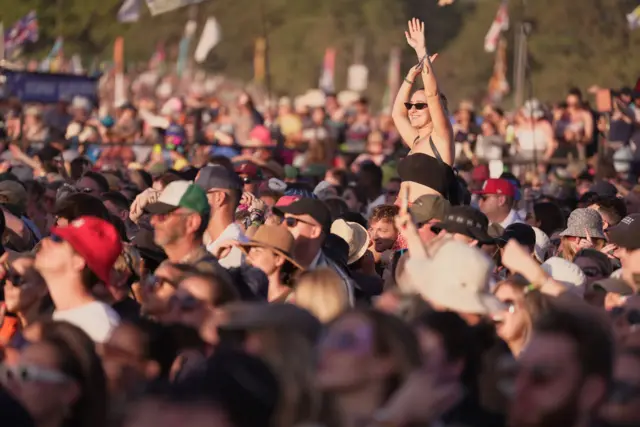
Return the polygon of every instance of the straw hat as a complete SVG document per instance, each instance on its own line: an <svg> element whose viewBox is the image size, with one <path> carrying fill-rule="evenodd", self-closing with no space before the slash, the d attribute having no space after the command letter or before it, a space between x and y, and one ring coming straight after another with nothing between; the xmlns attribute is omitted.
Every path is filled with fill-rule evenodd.
<svg viewBox="0 0 640 427"><path fill-rule="evenodd" d="M294 245L294 237L288 230L280 226L270 225L263 225L258 228L250 241L239 245L240 248L246 255L251 247L258 247L267 248L276 252L283 256L289 262L299 269L305 270L300 264L293 259L292 252Z"/></svg>
<svg viewBox="0 0 640 427"><path fill-rule="evenodd" d="M348 222L342 219L336 219L331 226L331 233L340 237L348 243L349 247L348 264L352 264L362 257L366 252L369 245L369 237L366 229L361 225L355 222Z"/></svg>

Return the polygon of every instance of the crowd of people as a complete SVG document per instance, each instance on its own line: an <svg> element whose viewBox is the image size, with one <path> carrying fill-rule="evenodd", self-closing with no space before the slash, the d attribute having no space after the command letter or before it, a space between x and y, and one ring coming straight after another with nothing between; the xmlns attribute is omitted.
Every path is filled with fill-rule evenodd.
<svg viewBox="0 0 640 427"><path fill-rule="evenodd" d="M276 105L257 106L246 93L230 106L196 89L186 98L138 97L109 111L83 98L64 99L54 106L2 103L6 135L0 168L0 277L3 283L0 313L0 418L7 426L68 427L199 427L388 427L392 426L543 427L628 427L640 425L640 203L635 147L640 129L640 95L626 89L615 94L611 117L597 117L576 89L550 111L533 99L512 116L491 105L477 115L467 101L451 116L436 75L438 57L426 51L423 22L409 21L406 42L416 51L417 63L406 75L389 115L373 115L366 99L331 95L309 96L305 105L283 97Z"/></svg>

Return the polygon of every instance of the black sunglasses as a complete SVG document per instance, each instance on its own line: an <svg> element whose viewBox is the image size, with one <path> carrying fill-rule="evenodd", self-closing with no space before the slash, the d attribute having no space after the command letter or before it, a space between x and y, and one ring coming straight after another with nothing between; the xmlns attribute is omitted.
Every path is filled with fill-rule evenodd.
<svg viewBox="0 0 640 427"><path fill-rule="evenodd" d="M630 325L640 325L640 310L636 309L628 309L625 307L615 307L610 310L610 316L615 319L621 316L625 316L626 321Z"/></svg>
<svg viewBox="0 0 640 427"><path fill-rule="evenodd" d="M163 283L168 283L171 287L177 288L177 284L171 281L166 278L154 275L148 275L143 281L143 286L148 289L155 290L159 289Z"/></svg>
<svg viewBox="0 0 640 427"><path fill-rule="evenodd" d="M5 264L4 267L6 272L3 280L3 284L8 281L12 283L14 287L18 287L22 286L25 282L23 275L19 273L7 264Z"/></svg>
<svg viewBox="0 0 640 427"><path fill-rule="evenodd" d="M405 102L404 104L407 110L409 110L413 107L414 107L418 110L422 110L428 107L428 104L426 103L415 103Z"/></svg>
<svg viewBox="0 0 640 427"><path fill-rule="evenodd" d="M201 305L201 301L191 295L186 295L180 296L176 295L172 295L170 299L170 303L179 307L183 311L192 311L197 308Z"/></svg>
<svg viewBox="0 0 640 427"><path fill-rule="evenodd" d="M296 227L299 222L309 225L315 225L311 223L306 221L305 221L292 217L285 217L284 221L287 227L291 228Z"/></svg>

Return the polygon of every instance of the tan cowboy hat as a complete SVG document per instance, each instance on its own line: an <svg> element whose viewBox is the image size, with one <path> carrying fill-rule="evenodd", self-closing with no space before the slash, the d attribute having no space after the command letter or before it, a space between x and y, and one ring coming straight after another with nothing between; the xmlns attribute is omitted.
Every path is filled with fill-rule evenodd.
<svg viewBox="0 0 640 427"><path fill-rule="evenodd" d="M342 219L336 219L331 226L331 233L340 237L348 243L349 248L348 263L349 265L355 262L364 256L369 246L369 236L366 229L361 225L355 222L348 222Z"/></svg>
<svg viewBox="0 0 640 427"><path fill-rule="evenodd" d="M300 264L294 260L291 254L294 246L294 237L288 230L281 226L269 225L263 225L258 228L250 241L246 243L242 243L238 245L243 252L248 253L250 247L259 247L271 249L281 255L298 269L305 270Z"/></svg>

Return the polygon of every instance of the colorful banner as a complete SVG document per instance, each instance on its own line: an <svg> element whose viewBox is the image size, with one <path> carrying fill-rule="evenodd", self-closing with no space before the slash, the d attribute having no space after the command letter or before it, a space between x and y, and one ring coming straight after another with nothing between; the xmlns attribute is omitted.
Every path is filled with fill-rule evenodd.
<svg viewBox="0 0 640 427"><path fill-rule="evenodd" d="M152 16L154 16L184 7L190 5L200 3L205 0L146 0L146 3L150 11Z"/></svg>
<svg viewBox="0 0 640 427"><path fill-rule="evenodd" d="M140 17L140 4L141 0L124 0L124 1L118 12L117 18L119 22L124 23L128 23L137 22Z"/></svg>
<svg viewBox="0 0 640 427"><path fill-rule="evenodd" d="M507 0L503 0L490 27L490 28L485 37L484 46L485 51L490 53L495 52L502 32L508 30L509 26L509 22L508 5Z"/></svg>
<svg viewBox="0 0 640 427"><path fill-rule="evenodd" d="M124 73L124 37L117 37L114 43L114 48L113 59L115 68L117 73Z"/></svg>
<svg viewBox="0 0 640 427"><path fill-rule="evenodd" d="M32 11L18 21L11 27L7 31L0 34L4 34L4 47L6 57L10 59L17 57L24 45L29 42L32 43L37 42L39 35L39 28L36 11Z"/></svg>
<svg viewBox="0 0 640 427"><path fill-rule="evenodd" d="M184 34L180 42L179 47L178 56L176 64L176 70L178 77L181 77L183 73L187 67L189 58L189 52L191 41L195 32L197 28L197 22L191 20L186 23L185 27Z"/></svg>
<svg viewBox="0 0 640 427"><path fill-rule="evenodd" d="M266 73L266 40L263 38L258 38L255 43L254 62L254 81L258 83L264 82Z"/></svg>
<svg viewBox="0 0 640 427"><path fill-rule="evenodd" d="M507 72L507 43L506 38L501 37L498 43L498 47L495 56L494 69L488 85L487 95L489 103L497 104L502 101L503 97L509 93L510 87L506 76Z"/></svg>
<svg viewBox="0 0 640 427"><path fill-rule="evenodd" d="M336 49L330 47L325 50L322 73L320 79L319 83L319 87L323 92L327 93L331 93L335 92L335 83L334 79L335 69Z"/></svg>
<svg viewBox="0 0 640 427"><path fill-rule="evenodd" d="M55 103L64 99L71 99L75 96L84 96L95 102L97 101L98 78L65 74L57 74L34 72L3 70L2 73L6 79L5 84L5 96L10 97L14 97L24 102Z"/></svg>

